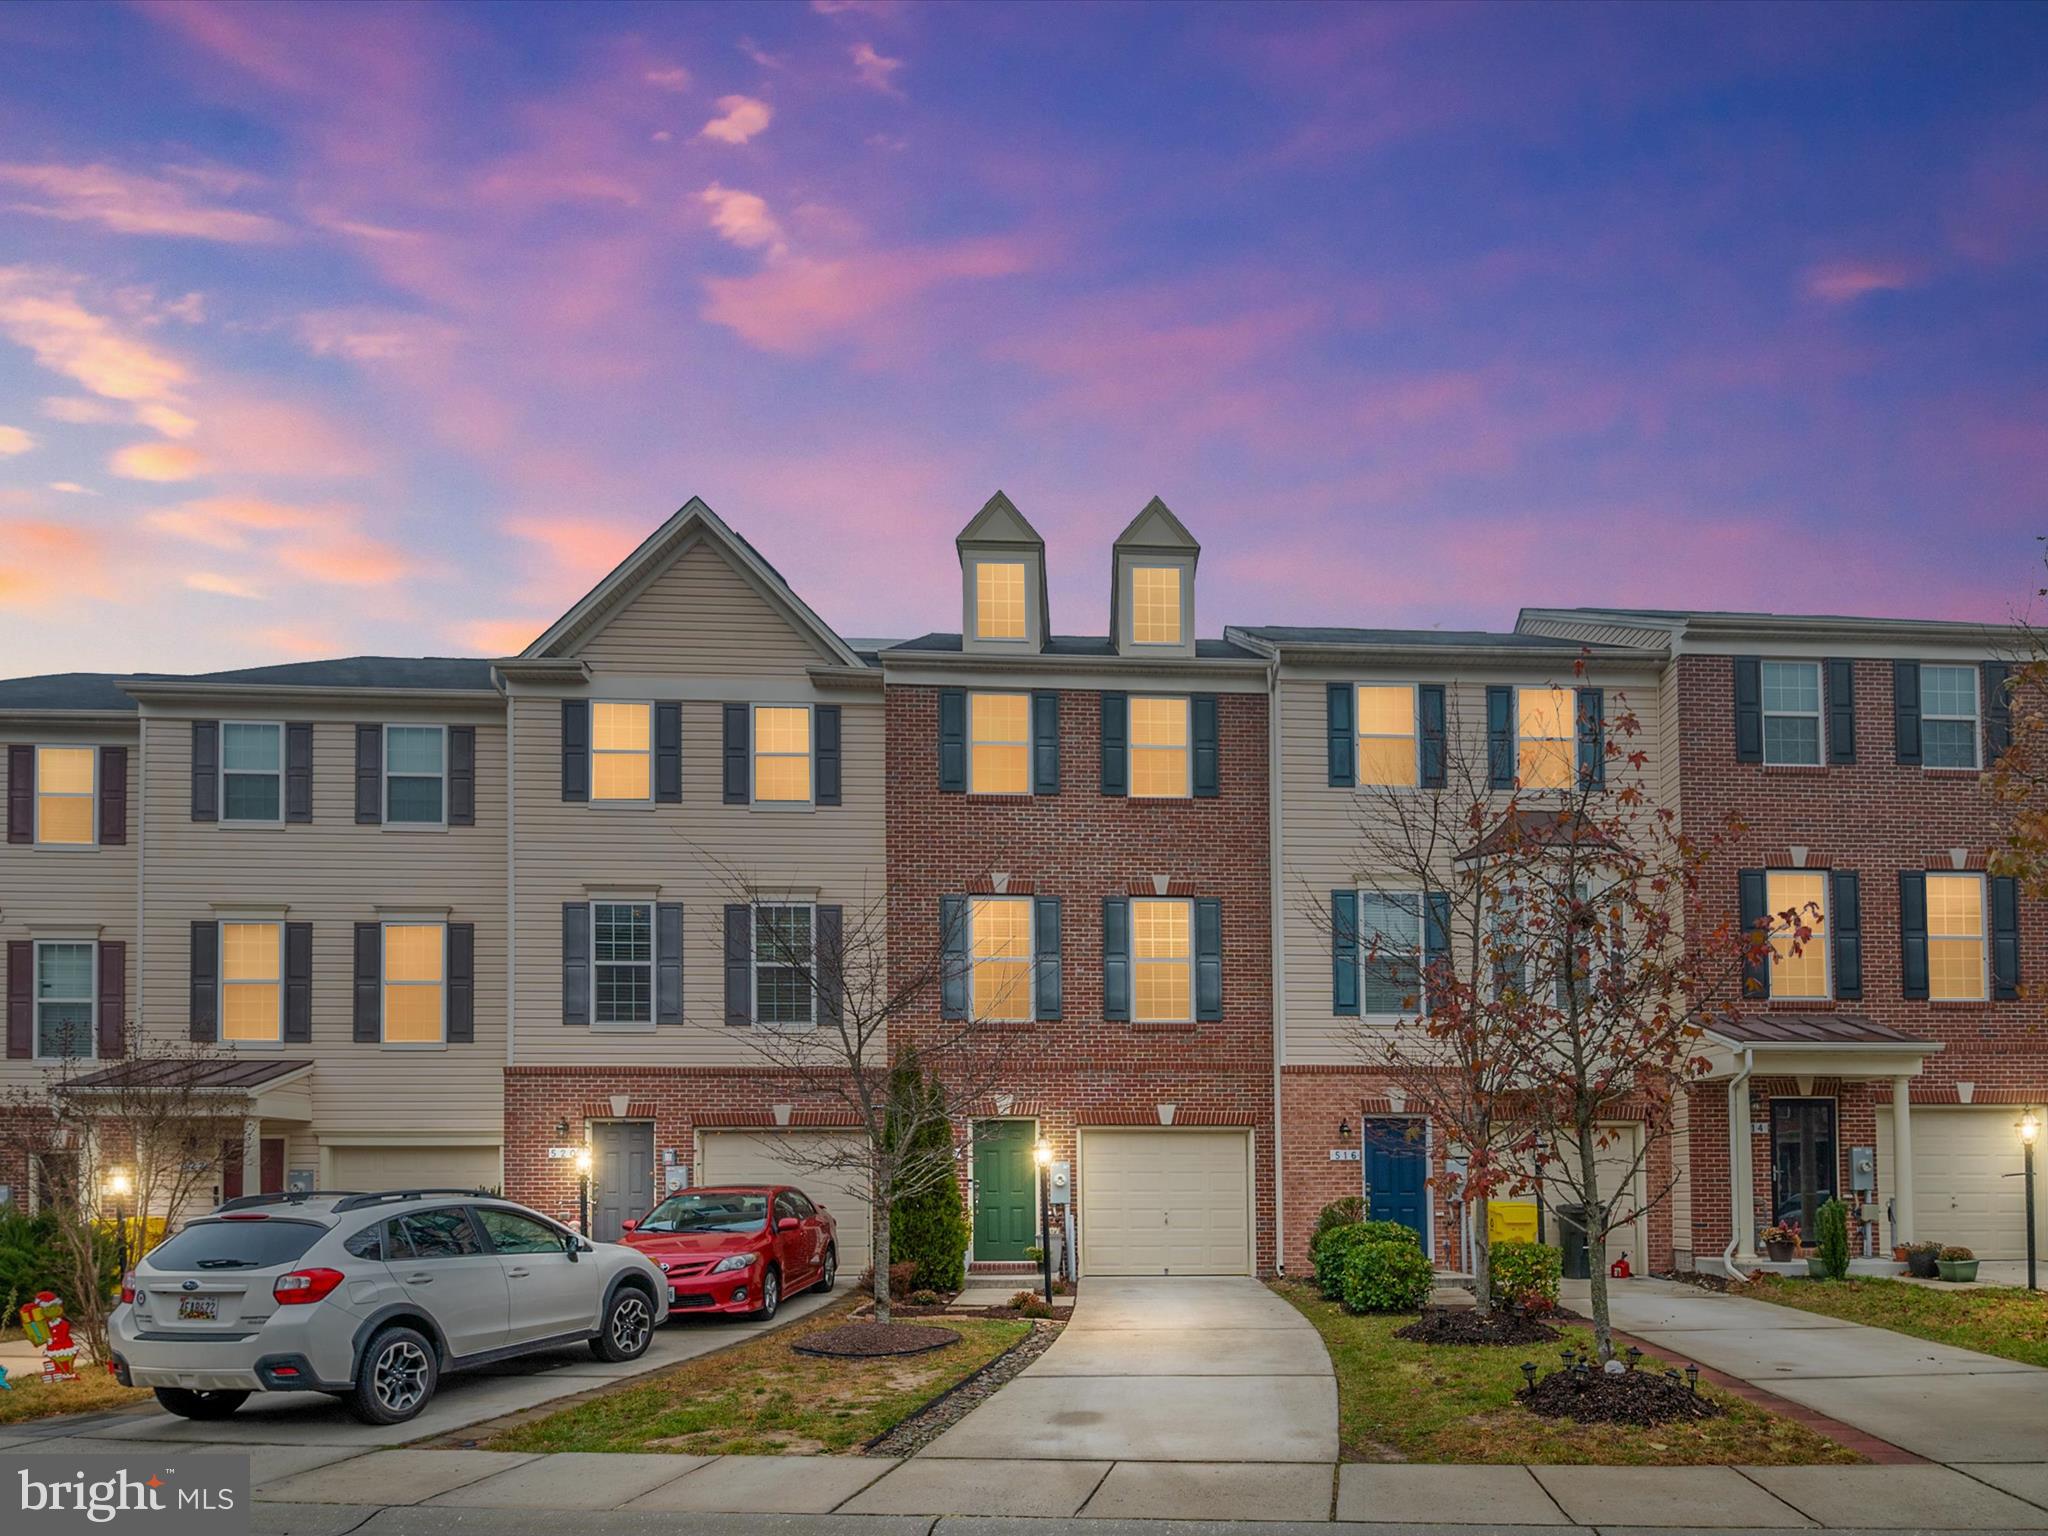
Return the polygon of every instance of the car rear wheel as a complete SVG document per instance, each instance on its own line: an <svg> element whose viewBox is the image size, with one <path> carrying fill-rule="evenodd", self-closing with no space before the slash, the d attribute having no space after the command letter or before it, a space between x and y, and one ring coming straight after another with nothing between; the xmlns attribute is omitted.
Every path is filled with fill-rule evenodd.
<svg viewBox="0 0 2048 1536"><path fill-rule="evenodd" d="M610 1362L622 1362L637 1359L648 1349L652 1337L653 1309L645 1293L636 1286L621 1284L610 1302L599 1335L589 1341L590 1351L599 1359Z"/></svg>
<svg viewBox="0 0 2048 1536"><path fill-rule="evenodd" d="M836 1249L829 1246L824 1257L817 1288L820 1292L828 1293L832 1290L836 1280Z"/></svg>
<svg viewBox="0 0 2048 1536"><path fill-rule="evenodd" d="M773 1319L778 1311L781 1298L781 1283L779 1271L771 1265L764 1273L760 1290L760 1303L751 1316L756 1320L765 1322Z"/></svg>
<svg viewBox="0 0 2048 1536"><path fill-rule="evenodd" d="M226 1419L237 1411L251 1394L246 1390L198 1390L167 1388L156 1388L155 1393L156 1400L166 1411L189 1419L205 1421Z"/></svg>
<svg viewBox="0 0 2048 1536"><path fill-rule="evenodd" d="M430 1401L438 1382L438 1364L432 1343L416 1330L403 1326L391 1328L377 1335L364 1352L353 1389L341 1399L351 1413L364 1423L383 1425L395 1424L414 1418Z"/></svg>

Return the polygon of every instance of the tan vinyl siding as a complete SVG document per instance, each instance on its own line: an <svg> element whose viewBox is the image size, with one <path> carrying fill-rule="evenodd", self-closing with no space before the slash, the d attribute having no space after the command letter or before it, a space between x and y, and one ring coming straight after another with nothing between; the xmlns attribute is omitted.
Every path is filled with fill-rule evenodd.
<svg viewBox="0 0 2048 1536"><path fill-rule="evenodd" d="M668 675L699 678L744 677L799 673L806 667L840 662L800 633L717 545L700 537L633 595L583 644L570 648L596 672Z"/></svg>

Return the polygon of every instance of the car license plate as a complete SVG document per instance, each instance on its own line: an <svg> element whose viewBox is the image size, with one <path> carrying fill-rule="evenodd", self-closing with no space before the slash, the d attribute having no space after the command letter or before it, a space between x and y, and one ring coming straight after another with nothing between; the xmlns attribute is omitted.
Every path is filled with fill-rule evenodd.
<svg viewBox="0 0 2048 1536"><path fill-rule="evenodd" d="M218 1313L218 1298L213 1296L186 1296L179 1299L178 1317L182 1320L216 1320Z"/></svg>

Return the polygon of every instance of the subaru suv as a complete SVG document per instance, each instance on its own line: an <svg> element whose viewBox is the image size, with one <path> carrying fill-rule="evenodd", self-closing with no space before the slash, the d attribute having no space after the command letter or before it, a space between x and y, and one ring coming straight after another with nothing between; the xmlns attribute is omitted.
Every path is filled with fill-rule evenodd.
<svg viewBox="0 0 2048 1536"><path fill-rule="evenodd" d="M233 1200L189 1224L142 1259L126 1277L108 1331L121 1383L152 1388L164 1409L191 1419L221 1419L235 1412L253 1391L322 1391L336 1396L363 1422L390 1425L411 1419L425 1407L443 1374L584 1341L601 1361L628 1361L642 1356L668 1311L669 1289L658 1266L630 1248L590 1241L525 1207L474 1190L402 1190L254 1196Z"/></svg>

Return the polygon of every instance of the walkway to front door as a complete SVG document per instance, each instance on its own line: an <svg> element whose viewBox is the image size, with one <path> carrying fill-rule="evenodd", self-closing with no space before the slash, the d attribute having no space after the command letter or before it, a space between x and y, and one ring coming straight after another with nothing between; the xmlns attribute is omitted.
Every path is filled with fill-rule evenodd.
<svg viewBox="0 0 2048 1536"><path fill-rule="evenodd" d="M1032 1155L1036 1129L1035 1122L1026 1120L980 1121L974 1127L974 1196L973 1259L982 1263L1023 1261L1036 1240L1036 1172Z"/></svg>

